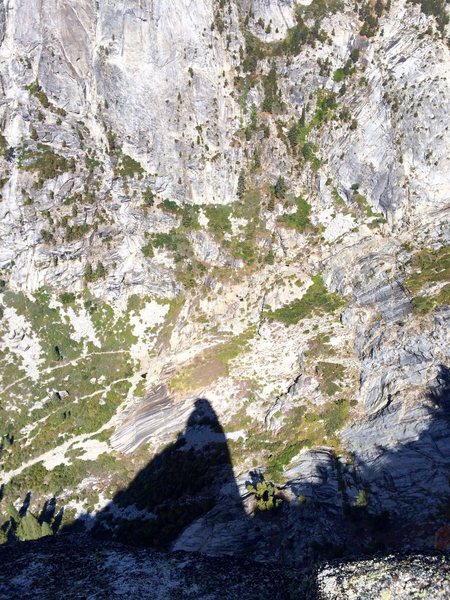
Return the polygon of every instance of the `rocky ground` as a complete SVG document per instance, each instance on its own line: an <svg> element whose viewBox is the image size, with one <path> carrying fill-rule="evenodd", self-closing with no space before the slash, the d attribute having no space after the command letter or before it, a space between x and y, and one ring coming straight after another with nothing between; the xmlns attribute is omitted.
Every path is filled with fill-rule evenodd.
<svg viewBox="0 0 450 600"><path fill-rule="evenodd" d="M80 535L64 535L33 542L28 542L0 548L3 569L0 575L0 598L8 599L12 598L58 600L62 598L108 600L148 598L157 599L191 599L206 600L220 598L233 600L268 596L277 600L338 600L343 599L366 600L429 598L439 600L447 598L450 588L450 571L448 556L417 555L399 556L394 555L355 562L332 562L314 569L304 570L229 557L217 559L190 553L161 554L149 549L139 550L109 542L94 542L91 537Z"/></svg>

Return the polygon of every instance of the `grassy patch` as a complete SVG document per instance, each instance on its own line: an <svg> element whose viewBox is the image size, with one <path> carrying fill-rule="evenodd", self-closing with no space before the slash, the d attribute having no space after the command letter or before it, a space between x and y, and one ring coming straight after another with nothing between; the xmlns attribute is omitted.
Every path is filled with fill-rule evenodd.
<svg viewBox="0 0 450 600"><path fill-rule="evenodd" d="M250 328L241 334L224 343L215 346L205 351L194 359L190 364L182 368L172 379L169 384L171 390L181 393L185 393L198 390L211 384L218 378L229 374L229 362L247 350L248 343L254 335L254 329Z"/></svg>
<svg viewBox="0 0 450 600"><path fill-rule="evenodd" d="M58 308L50 308L52 298L46 290L38 290L32 299L20 293L5 292L3 300L6 305L14 308L29 324L41 347L43 363L36 381L26 375L18 358L6 348L0 353L0 373L2 385L2 395L0 403L0 440L9 440L3 448L2 459L5 469L14 468L26 460L50 449L58 439L63 440L68 436L95 431L111 418L118 406L126 397L135 366L130 359L129 349L137 340L130 324L130 314L136 304L131 297L129 307L118 319L110 306L86 294L84 303L101 346L97 347L86 339L77 341L69 319L63 316ZM75 313L79 313L79 307L70 293L65 293ZM23 427L33 425L40 421L39 425L33 428L30 433L20 433ZM16 406L17 411L3 411L2 406Z"/></svg>
<svg viewBox="0 0 450 600"><path fill-rule="evenodd" d="M341 381L345 373L345 368L342 364L327 362L319 362L317 366L321 381L321 389L324 394L331 396L340 391L341 391L341 387L335 381Z"/></svg>
<svg viewBox="0 0 450 600"><path fill-rule="evenodd" d="M296 229L302 232L313 228L309 217L311 210L309 203L302 197L298 197L295 199L296 207L296 213L281 216L279 220L280 223L287 227Z"/></svg>
<svg viewBox="0 0 450 600"><path fill-rule="evenodd" d="M430 295L421 291L429 285L450 281L450 246L445 246L437 250L425 249L414 255L411 261L411 267L412 273L405 281L406 286L413 296L413 303L415 311L421 313L425 313L442 304L450 304L450 283L446 283L436 294Z"/></svg>
<svg viewBox="0 0 450 600"><path fill-rule="evenodd" d="M338 399L327 403L323 408L308 410L303 406L296 407L286 414L284 424L276 434L268 438L262 433L250 433L248 444L250 450L266 453L266 458L268 470L266 474L272 480L282 483L284 476L284 469L301 450L326 445L339 447L338 431L344 426L348 419L352 403L345 399Z"/></svg>
<svg viewBox="0 0 450 600"><path fill-rule="evenodd" d="M118 168L118 172L121 177L128 178L132 178L136 176L141 176L144 174L144 170L141 164L128 155L124 154L121 154L120 159L120 163Z"/></svg>
<svg viewBox="0 0 450 600"><path fill-rule="evenodd" d="M261 192L257 189L253 189L244 193L240 200L232 205L232 216L237 219L243 219L246 223L241 233L233 237L231 241L226 244L226 246L234 257L241 260L248 265L252 265L258 260L259 256L257 241L259 236L263 234L265 230L262 226L260 214L261 208Z"/></svg>
<svg viewBox="0 0 450 600"><path fill-rule="evenodd" d="M344 301L338 294L328 292L320 275L312 277L313 283L307 290L302 298L296 300L291 303L273 311L266 311L265 316L270 320L275 320L280 321L287 325L295 324L303 319L314 315L329 314L334 312L345 305Z"/></svg>
<svg viewBox="0 0 450 600"><path fill-rule="evenodd" d="M24 149L20 157L20 169L28 171L32 171L37 172L40 186L46 180L54 178L64 173L75 171L75 160L66 158L56 153L49 147L43 144L38 144L36 152Z"/></svg>
<svg viewBox="0 0 450 600"><path fill-rule="evenodd" d="M229 220L231 213L231 207L226 205L208 205L204 207L204 211L208 220L208 227L215 237L222 240L224 233L231 233L232 229L230 220Z"/></svg>
<svg viewBox="0 0 450 600"><path fill-rule="evenodd" d="M26 87L30 94L36 97L44 108L49 108L50 104L49 100L45 92L37 81L36 81Z"/></svg>
<svg viewBox="0 0 450 600"><path fill-rule="evenodd" d="M320 356L324 357L328 357L334 355L335 351L329 342L330 338L328 334L320 333L308 342L308 351L305 353L308 358L314 359Z"/></svg>
<svg viewBox="0 0 450 600"><path fill-rule="evenodd" d="M159 332L157 340L156 347L161 347L159 346L168 347L170 344L170 339L180 313L185 303L185 296L181 294L169 302L169 309L166 315L164 324Z"/></svg>

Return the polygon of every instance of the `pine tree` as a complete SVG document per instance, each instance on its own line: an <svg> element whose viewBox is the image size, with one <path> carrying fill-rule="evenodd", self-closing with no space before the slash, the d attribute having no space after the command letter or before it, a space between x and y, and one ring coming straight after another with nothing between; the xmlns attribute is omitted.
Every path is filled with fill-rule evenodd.
<svg viewBox="0 0 450 600"><path fill-rule="evenodd" d="M93 277L93 270L92 266L90 262L87 262L86 264L84 277L86 281L92 281Z"/></svg>
<svg viewBox="0 0 450 600"><path fill-rule="evenodd" d="M16 532L18 539L22 541L39 539L42 535L41 525L39 523L37 518L31 513L27 512L23 518L21 519Z"/></svg>
<svg viewBox="0 0 450 600"><path fill-rule="evenodd" d="M238 198L242 198L246 190L245 180L245 176L243 171L241 171L241 172L238 179L237 190L237 194Z"/></svg>
<svg viewBox="0 0 450 600"><path fill-rule="evenodd" d="M287 190L287 186L285 181L283 177L279 176L275 184L274 189L274 194L277 199L283 199L285 196Z"/></svg>

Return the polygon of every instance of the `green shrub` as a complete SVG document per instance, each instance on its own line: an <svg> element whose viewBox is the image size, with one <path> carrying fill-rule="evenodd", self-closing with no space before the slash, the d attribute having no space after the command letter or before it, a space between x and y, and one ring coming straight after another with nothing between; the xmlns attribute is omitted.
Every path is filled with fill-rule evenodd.
<svg viewBox="0 0 450 600"><path fill-rule="evenodd" d="M8 151L8 143L6 139L2 133L0 131L0 156L4 158L6 158Z"/></svg>
<svg viewBox="0 0 450 600"><path fill-rule="evenodd" d="M305 199L300 196L295 199L297 209L295 213L281 216L279 220L280 223L287 227L296 229L300 231L304 231L313 227L310 221L309 216L311 209L310 205Z"/></svg>
<svg viewBox="0 0 450 600"><path fill-rule="evenodd" d="M31 512L27 512L20 520L16 532L17 538L22 541L38 539L47 535L51 535L52 531L49 527L48 523L44 523L40 524L38 520Z"/></svg>
<svg viewBox="0 0 450 600"><path fill-rule="evenodd" d="M446 283L450 280L450 246L444 246L437 250L427 249L423 249L412 257L411 266L412 273L405 281L406 286L413 296L413 303L414 311L418 313L424 313L428 312L437 306L445 304L450 304L450 283ZM426 287L433 284L442 283L446 284L438 290L438 292L432 295L427 294ZM425 292L421 291L425 288Z"/></svg>
<svg viewBox="0 0 450 600"><path fill-rule="evenodd" d="M230 220L229 220L231 213L231 207L224 205L208 205L203 208L208 219L208 227L215 236L219 239L223 237L224 233L231 233L232 229Z"/></svg>
<svg viewBox="0 0 450 600"><path fill-rule="evenodd" d="M287 185L283 177L279 176L274 186L273 191L274 194L277 199L284 199L287 191Z"/></svg>
<svg viewBox="0 0 450 600"><path fill-rule="evenodd" d="M103 279L106 275L106 271L104 266L99 260L95 269L94 270L90 262L86 263L84 278L86 282L94 282L100 279Z"/></svg>
<svg viewBox="0 0 450 600"><path fill-rule="evenodd" d="M151 242L149 242L141 248L141 251L145 257L150 259L154 257L154 253L153 246Z"/></svg>
<svg viewBox="0 0 450 600"><path fill-rule="evenodd" d="M50 103L47 96L45 92L37 81L36 81L26 87L30 94L35 96L45 109L50 107Z"/></svg>
<svg viewBox="0 0 450 600"><path fill-rule="evenodd" d="M25 150L20 158L20 168L27 171L36 171L38 174L40 184L47 179L53 179L62 174L68 172L75 171L75 162L74 158L68 159L56 153L49 147L39 143L37 147L37 152L34 153L29 150Z"/></svg>
<svg viewBox="0 0 450 600"><path fill-rule="evenodd" d="M152 239L154 248L163 248L174 253L174 258L177 263L184 259L192 257L192 248L188 239L181 233L175 229L173 229L168 233L159 233L154 235Z"/></svg>
<svg viewBox="0 0 450 600"><path fill-rule="evenodd" d="M151 188L147 188L142 194L143 201L145 206L149 207L153 206L155 196Z"/></svg>
<svg viewBox="0 0 450 600"><path fill-rule="evenodd" d="M60 294L59 298L61 302L65 305L74 303L76 299L76 295L74 293L70 292L64 292Z"/></svg>
<svg viewBox="0 0 450 600"><path fill-rule="evenodd" d="M313 283L307 290L302 298L296 300L274 311L266 311L266 317L270 320L277 320L282 322L287 325L298 323L302 319L316 315L332 313L344 306L344 302L338 294L328 292L320 275L312 277Z"/></svg>
<svg viewBox="0 0 450 600"><path fill-rule="evenodd" d="M262 481L252 485L248 485L246 490L254 495L256 502L256 507L258 511L267 511L276 509L280 507L282 503L282 499L277 494L277 489L273 483Z"/></svg>
<svg viewBox="0 0 450 600"><path fill-rule="evenodd" d="M334 401L323 411L321 415L325 423L325 432L328 437L332 436L344 426L348 418L350 407L349 401L345 399L339 399Z"/></svg>
<svg viewBox="0 0 450 600"><path fill-rule="evenodd" d="M199 229L200 225L198 220L199 212L199 207L194 205L184 204L181 210L181 226L187 229L192 230Z"/></svg>
<svg viewBox="0 0 450 600"><path fill-rule="evenodd" d="M360 489L357 494L354 505L359 508L364 508L368 506L368 503L366 491L364 489Z"/></svg>
<svg viewBox="0 0 450 600"><path fill-rule="evenodd" d="M172 213L177 214L180 212L180 208L178 204L174 201L169 199L164 199L162 203L162 209L166 211Z"/></svg>
<svg viewBox="0 0 450 600"><path fill-rule="evenodd" d="M345 372L345 368L342 364L338 363L324 362L319 362L317 366L322 382L322 390L326 395L331 396L340 391L340 387L336 384L336 380L341 380L343 377Z"/></svg>
<svg viewBox="0 0 450 600"><path fill-rule="evenodd" d="M118 171L120 176L126 178L131 178L136 175L141 176L144 172L142 165L131 157L123 153L120 158L120 165Z"/></svg>

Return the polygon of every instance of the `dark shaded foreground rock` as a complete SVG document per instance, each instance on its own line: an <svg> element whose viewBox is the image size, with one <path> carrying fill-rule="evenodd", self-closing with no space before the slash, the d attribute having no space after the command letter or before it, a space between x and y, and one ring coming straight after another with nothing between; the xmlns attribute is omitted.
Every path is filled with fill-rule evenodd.
<svg viewBox="0 0 450 600"><path fill-rule="evenodd" d="M33 542L18 543L0 547L0 599L67 600L116 600L120 599L183 600L232 600L236 599L243 600L258 598L284 599L298 596L295 591L299 584L295 583L293 571L285 574L279 567L230 557L212 558L197 554L179 552L167 554L147 549L138 549L111 542L100 541L83 534L63 535L44 538ZM292 586L295 595L290 594Z"/></svg>
<svg viewBox="0 0 450 600"><path fill-rule="evenodd" d="M258 597L277 600L375 600L423 598L437 600L450 598L450 557L446 555L387 556L352 562L336 561L309 571L278 564L260 563L240 558L227 557L215 558L193 553L163 553L148 549L139 549L112 542L100 541L83 534L63 534L31 542L17 543L0 547L0 599L91 600L145 599L160 600L253 600Z"/></svg>

